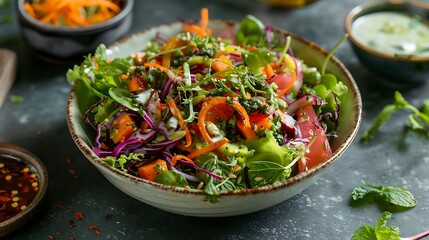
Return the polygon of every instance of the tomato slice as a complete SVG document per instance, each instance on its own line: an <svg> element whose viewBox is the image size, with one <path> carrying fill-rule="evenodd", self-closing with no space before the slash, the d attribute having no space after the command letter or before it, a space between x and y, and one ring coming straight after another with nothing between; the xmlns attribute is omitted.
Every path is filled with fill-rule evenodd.
<svg viewBox="0 0 429 240"><path fill-rule="evenodd" d="M268 80L267 81L268 83L272 83L273 82L277 84L279 90L283 90L285 88L290 85L291 81L293 81L293 79L292 75L287 74L283 73L282 74L278 74L274 76Z"/></svg>
<svg viewBox="0 0 429 240"><path fill-rule="evenodd" d="M316 138L313 143L305 154L305 160L299 161L299 172L305 171L329 159L332 155L332 151L324 130L323 130L315 112L311 104L298 110L297 115L297 123L300 130L302 138L305 138L311 141L315 136Z"/></svg>

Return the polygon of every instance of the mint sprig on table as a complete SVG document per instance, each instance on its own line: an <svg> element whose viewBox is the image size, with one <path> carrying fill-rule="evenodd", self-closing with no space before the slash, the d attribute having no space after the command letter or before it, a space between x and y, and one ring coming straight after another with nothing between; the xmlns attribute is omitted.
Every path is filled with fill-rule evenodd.
<svg viewBox="0 0 429 240"><path fill-rule="evenodd" d="M381 216L374 227L367 224L357 229L351 238L351 240L417 240L429 235L429 231L424 232L414 236L406 238L402 238L398 235L400 235L400 231L398 227L394 226L387 226L387 224L391 219L392 214L389 212L383 212Z"/></svg>
<svg viewBox="0 0 429 240"><path fill-rule="evenodd" d="M407 101L405 99L399 91L396 91L394 95L394 103L387 105L383 108L370 127L365 131L361 137L361 141L367 141L373 138L380 126L387 122L395 112L405 109L411 110L412 112L408 117L409 124L412 130L417 131L424 131L429 137L429 99L423 101L420 109L416 108Z"/></svg>
<svg viewBox="0 0 429 240"><path fill-rule="evenodd" d="M410 208L416 206L417 202L412 194L404 187L395 187L380 185L375 185L362 181L365 186L360 186L354 189L352 193L352 199L355 200L372 199L378 201L382 201L397 206L401 207Z"/></svg>

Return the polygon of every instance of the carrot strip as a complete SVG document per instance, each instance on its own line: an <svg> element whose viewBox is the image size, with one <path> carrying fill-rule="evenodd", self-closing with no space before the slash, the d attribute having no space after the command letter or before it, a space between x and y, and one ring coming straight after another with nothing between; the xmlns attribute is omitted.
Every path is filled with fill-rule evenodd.
<svg viewBox="0 0 429 240"><path fill-rule="evenodd" d="M164 51L175 48L177 41L175 37L170 37L164 45L163 44L162 51ZM162 57L162 66L166 68L169 68L170 66L171 58L173 54L172 52L168 53L165 53Z"/></svg>
<svg viewBox="0 0 429 240"><path fill-rule="evenodd" d="M217 72L228 69L232 66L232 62L231 61L227 56L223 55L222 54L219 58L212 62L211 66L214 71Z"/></svg>
<svg viewBox="0 0 429 240"><path fill-rule="evenodd" d="M204 103L198 117L198 127L200 131L201 135L206 142L210 144L213 142L206 128L206 121L211 111L215 107L219 107L220 105L224 105L233 107L240 117L237 120L237 125L242 133L246 139L251 140L258 138L253 131L249 118L249 116L244 108L240 103L236 101L232 101L232 103L227 102L228 97L212 97L209 101Z"/></svg>
<svg viewBox="0 0 429 240"><path fill-rule="evenodd" d="M117 2L113 0L76 0L72 1L66 0L47 0L43 1L38 1L35 3L24 3L24 9L29 15L42 22L57 25L64 24L71 27L78 26L84 26L108 20L120 12L121 8ZM90 7L97 9L91 16L85 16L86 8Z"/></svg>
<svg viewBox="0 0 429 240"><path fill-rule="evenodd" d="M201 11L201 30L206 33L207 28L208 24L209 17L209 13L207 8L202 8Z"/></svg>
<svg viewBox="0 0 429 240"><path fill-rule="evenodd" d="M291 72L292 78L292 79L288 85L281 91L277 93L277 96L280 98L281 97L288 92L289 92L293 85L296 79L296 73L297 72L293 71Z"/></svg>
<svg viewBox="0 0 429 240"><path fill-rule="evenodd" d="M144 67L152 67L157 68L161 70L166 73L168 73L168 69L167 68L160 65L160 64L153 62L149 62L151 63L146 63L145 62Z"/></svg>
<svg viewBox="0 0 429 240"><path fill-rule="evenodd" d="M186 151L190 153L195 152L193 151L197 151L195 149L190 147L185 147L182 143L181 145L180 143L176 145L176 147L184 151Z"/></svg>
<svg viewBox="0 0 429 240"><path fill-rule="evenodd" d="M264 72L267 78L269 78L273 76L274 76L275 73L271 65L272 64L268 64L267 66L263 68L264 70Z"/></svg>
<svg viewBox="0 0 429 240"><path fill-rule="evenodd" d="M24 8L28 14L34 18L36 17L36 14L34 8L27 2L24 3Z"/></svg>
<svg viewBox="0 0 429 240"><path fill-rule="evenodd" d="M206 153L211 152L219 148L228 142L229 140L225 138L222 139L216 142L214 142L203 148L197 150L193 152L188 155L188 158L192 159L198 156Z"/></svg>
<svg viewBox="0 0 429 240"><path fill-rule="evenodd" d="M182 159L193 163L193 160L188 157L181 154L177 154L173 156L170 161L172 162L170 163L174 166L177 162L178 159Z"/></svg>
<svg viewBox="0 0 429 240"><path fill-rule="evenodd" d="M201 29L202 28L196 25L190 24L183 26L183 31L188 32L193 32L197 34L201 37L206 37L207 35L207 33Z"/></svg>
<svg viewBox="0 0 429 240"><path fill-rule="evenodd" d="M206 8L202 8L201 11L201 24L202 25L198 26L194 24L186 24L183 28L182 30L186 32L193 32L197 34L201 37L205 37L210 35L211 34L211 30L208 28L209 14L208 9Z"/></svg>
<svg viewBox="0 0 429 240"><path fill-rule="evenodd" d="M173 114L173 115L177 116L179 121L179 125L185 130L186 134L185 133L186 144L183 146L188 147L191 145L192 141L192 136L189 129L182 116L173 99L170 98L167 102L168 106L169 106L171 111Z"/></svg>

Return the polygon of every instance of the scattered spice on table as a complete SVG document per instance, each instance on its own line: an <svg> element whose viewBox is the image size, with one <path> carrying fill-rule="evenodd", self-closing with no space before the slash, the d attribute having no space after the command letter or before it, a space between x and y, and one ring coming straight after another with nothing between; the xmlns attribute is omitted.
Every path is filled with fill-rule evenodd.
<svg viewBox="0 0 429 240"><path fill-rule="evenodd" d="M32 169L30 165L12 156L6 155L0 155L0 222L4 221L11 218L27 208L36 195L39 189L39 182L37 174Z"/></svg>
<svg viewBox="0 0 429 240"><path fill-rule="evenodd" d="M81 212L75 212L74 217L78 220L82 220L84 217L83 213Z"/></svg>
<svg viewBox="0 0 429 240"><path fill-rule="evenodd" d="M71 220L69 221L70 227L76 227L76 225L75 221Z"/></svg>

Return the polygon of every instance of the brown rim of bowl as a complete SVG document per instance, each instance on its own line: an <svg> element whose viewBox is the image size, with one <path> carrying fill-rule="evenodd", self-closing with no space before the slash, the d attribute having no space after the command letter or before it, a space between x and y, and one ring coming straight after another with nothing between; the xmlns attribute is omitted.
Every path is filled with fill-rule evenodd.
<svg viewBox="0 0 429 240"><path fill-rule="evenodd" d="M333 55L330 60L331 64L337 65L350 82L351 87L349 90L355 100L353 104L356 109L353 126L353 131L347 136L345 140L338 148L329 159L308 170L285 180L285 181L249 189L239 190L221 191L219 196L258 194L257 193L267 192L288 187L294 183L302 181L307 178L328 167L343 154L356 136L359 129L362 117L362 105L361 96L358 87L351 74L341 62ZM67 104L66 117L68 127L72 138L79 149L92 163L108 170L116 174L120 177L134 182L148 185L165 190L170 191L187 194L204 195L202 190L180 188L157 183L150 181L131 175L112 167L100 159L78 135L75 130L74 113L73 109L76 109L74 98L75 86L73 86L70 92ZM302 42L308 46L314 48L327 57L329 53L324 49L315 43L298 36L285 30L274 28L273 30L283 34L289 35L294 39ZM172 23L150 28L134 35L142 34L156 28L172 25L177 23ZM216 21L221 21L229 23L236 23L235 21L221 20L210 20L211 22ZM121 42L127 41L122 39Z"/></svg>
<svg viewBox="0 0 429 240"><path fill-rule="evenodd" d="M118 14L107 20L103 22L95 24L85 27L77 27L55 26L50 24L46 24L42 23L38 20L28 15L23 7L23 3L27 1L23 0L17 0L17 6L18 14L28 22L32 25L38 29L41 29L47 31L62 33L71 34L75 34L79 33L96 31L107 27L117 22L126 17L133 8L134 0L124 0L124 6Z"/></svg>
<svg viewBox="0 0 429 240"><path fill-rule="evenodd" d="M413 62L422 62L429 61L429 56L425 57L407 56L401 57L397 57L393 54L386 54L372 49L364 45L357 40L354 36L351 30L352 25L355 20L360 17L359 15L362 11L378 7L385 6L413 6L419 8L426 9L429 13L429 3L414 1L391 0L392 1L373 2L365 3L357 6L350 11L347 16L345 22L345 30L349 35L349 39L356 45L360 48L369 53L379 57L396 61ZM376 12L380 12L384 10L379 11L373 11ZM367 13L372 13L371 11Z"/></svg>
<svg viewBox="0 0 429 240"><path fill-rule="evenodd" d="M18 146L12 144L6 143L0 143L0 155L12 156L21 160L32 166L36 171L36 173L39 178L39 189L37 193L34 198L27 207L27 208L20 212L16 215L11 218L4 221L0 223L0 229L7 229L3 232L0 232L0 236L4 236L9 234L16 230L28 221L34 216L40 205L47 191L48 183L48 174L45 166L41 160L36 156L28 150ZM27 219L23 219L25 215L29 217Z"/></svg>

